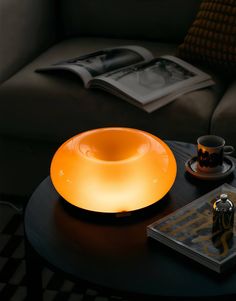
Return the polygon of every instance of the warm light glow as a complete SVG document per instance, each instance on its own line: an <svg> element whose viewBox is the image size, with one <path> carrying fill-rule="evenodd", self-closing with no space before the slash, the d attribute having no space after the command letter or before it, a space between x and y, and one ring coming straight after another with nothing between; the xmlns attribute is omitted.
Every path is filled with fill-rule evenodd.
<svg viewBox="0 0 236 301"><path fill-rule="evenodd" d="M64 143L57 151L53 158L51 165L51 179L57 191L65 200L78 207L92 211L113 213L136 210L150 205L161 199L169 190L173 184L176 176L176 162L173 154L167 145L160 139L146 132L139 130L127 128L103 128L85 132L73 137Z"/></svg>

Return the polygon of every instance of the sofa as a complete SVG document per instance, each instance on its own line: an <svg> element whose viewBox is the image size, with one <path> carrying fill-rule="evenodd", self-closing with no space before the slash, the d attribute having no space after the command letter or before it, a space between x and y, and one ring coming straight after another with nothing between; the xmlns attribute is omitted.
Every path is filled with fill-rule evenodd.
<svg viewBox="0 0 236 301"><path fill-rule="evenodd" d="M86 90L80 79L71 73L44 74L35 72L36 68L49 65L60 60L74 57L106 47L137 44L148 48L156 56L167 54L175 54L178 46L183 40L198 11L201 0L102 0L98 1L92 0L0 0L0 7L0 120L0 194L5 195L16 195L29 196L41 180L48 175L52 156L61 143L77 133L94 128L113 126L133 127L148 131L163 139L170 139L195 143L198 136L210 133L224 136L228 144L236 145L236 130L233 125L236 114L234 100L236 93L236 82L222 74L200 66L211 74L216 83L213 87L203 89L183 95L170 104L150 114L108 93L98 90Z"/></svg>

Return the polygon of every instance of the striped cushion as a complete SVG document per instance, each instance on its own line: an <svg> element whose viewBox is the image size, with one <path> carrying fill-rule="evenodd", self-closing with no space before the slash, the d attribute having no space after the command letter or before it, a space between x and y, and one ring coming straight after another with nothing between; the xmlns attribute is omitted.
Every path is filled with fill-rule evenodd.
<svg viewBox="0 0 236 301"><path fill-rule="evenodd" d="M179 46L178 55L184 59L195 62L200 62L219 67L223 67L228 70L235 70L236 62L236 0L203 0L196 18L188 32L184 40L183 44Z"/></svg>

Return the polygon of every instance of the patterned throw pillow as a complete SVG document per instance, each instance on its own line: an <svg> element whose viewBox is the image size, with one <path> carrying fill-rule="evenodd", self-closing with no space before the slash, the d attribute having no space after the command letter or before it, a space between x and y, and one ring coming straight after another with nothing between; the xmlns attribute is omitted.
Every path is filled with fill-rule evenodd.
<svg viewBox="0 0 236 301"><path fill-rule="evenodd" d="M178 55L182 58L194 62L199 62L217 67L221 67L229 71L236 71L236 0L203 0L201 4L196 18L188 32L184 40L183 44L178 47Z"/></svg>

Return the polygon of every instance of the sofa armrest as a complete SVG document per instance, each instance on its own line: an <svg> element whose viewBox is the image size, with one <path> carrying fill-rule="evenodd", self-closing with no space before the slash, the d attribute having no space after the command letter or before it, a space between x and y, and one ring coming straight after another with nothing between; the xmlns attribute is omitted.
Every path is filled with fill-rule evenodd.
<svg viewBox="0 0 236 301"><path fill-rule="evenodd" d="M220 100L216 108L212 117L211 124L211 134L218 135L224 137L225 140L228 145L231 144L236 148L236 128L235 124L236 118L236 79L232 79L234 80L230 81L228 86L224 94ZM233 156L236 156L236 152L234 152Z"/></svg>
<svg viewBox="0 0 236 301"><path fill-rule="evenodd" d="M18 0L1 0L0 3L0 83L8 78L43 50L55 41L56 35L56 31L55 0L26 0L22 1Z"/></svg>

